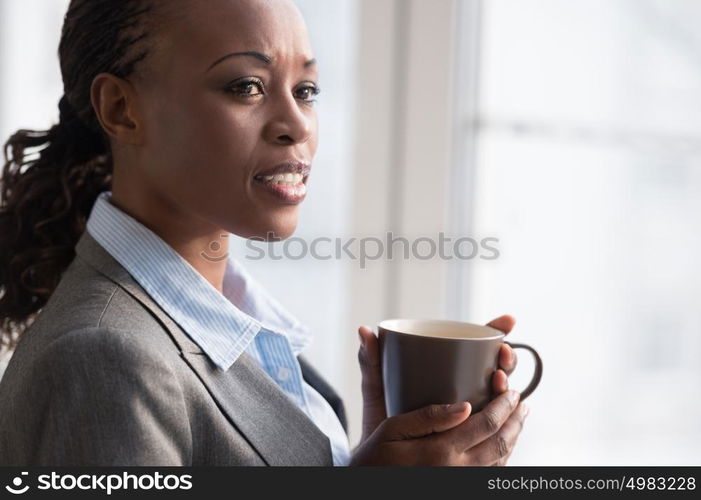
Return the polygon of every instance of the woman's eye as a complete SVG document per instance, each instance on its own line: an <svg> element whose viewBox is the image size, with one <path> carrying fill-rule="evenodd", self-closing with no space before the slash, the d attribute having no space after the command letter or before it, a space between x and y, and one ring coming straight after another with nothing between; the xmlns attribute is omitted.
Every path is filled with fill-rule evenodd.
<svg viewBox="0 0 701 500"><path fill-rule="evenodd" d="M241 82L228 86L227 91L234 93L236 95L248 98L263 95L263 87L261 82L253 80L249 80ZM308 85L297 90L297 97L306 103L312 103L317 101L312 98L321 92L321 89L315 85Z"/></svg>
<svg viewBox="0 0 701 500"><path fill-rule="evenodd" d="M321 93L321 89L319 87L311 85L312 86L306 86L299 89L302 93L301 100L308 102L316 102L316 100L311 98Z"/></svg>
<svg viewBox="0 0 701 500"><path fill-rule="evenodd" d="M228 88L228 90L238 95L245 97L251 97L255 96L262 95L262 86L260 82L254 81L245 81L233 85ZM261 92L254 92L257 87Z"/></svg>

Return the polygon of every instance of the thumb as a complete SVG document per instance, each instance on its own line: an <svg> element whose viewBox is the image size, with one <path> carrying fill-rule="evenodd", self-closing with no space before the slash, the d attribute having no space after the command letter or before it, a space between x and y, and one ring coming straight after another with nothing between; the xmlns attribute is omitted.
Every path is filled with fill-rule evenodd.
<svg viewBox="0 0 701 500"><path fill-rule="evenodd" d="M433 433L442 432L457 426L468 418L472 409L469 402L460 402L452 404L436 404L423 407L416 410L388 418L382 425L384 438L388 440L402 440L422 437Z"/></svg>

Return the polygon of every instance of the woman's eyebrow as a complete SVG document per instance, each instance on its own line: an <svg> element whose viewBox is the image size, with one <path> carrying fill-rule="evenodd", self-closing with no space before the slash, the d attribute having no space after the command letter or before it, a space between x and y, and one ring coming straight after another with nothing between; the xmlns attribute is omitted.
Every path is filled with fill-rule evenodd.
<svg viewBox="0 0 701 500"><path fill-rule="evenodd" d="M254 51L245 51L243 52L237 52L228 54L221 57L212 63L206 72L210 71L214 67L225 60L231 57L238 56L247 56L256 58L269 65L272 61L272 58L262 53ZM315 64L316 64L316 59L314 58L304 62L303 67L307 68Z"/></svg>

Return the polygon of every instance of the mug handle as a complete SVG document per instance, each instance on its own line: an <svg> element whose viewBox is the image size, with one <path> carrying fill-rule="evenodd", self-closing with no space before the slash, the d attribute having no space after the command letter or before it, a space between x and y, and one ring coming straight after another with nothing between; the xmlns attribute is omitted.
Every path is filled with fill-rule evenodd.
<svg viewBox="0 0 701 500"><path fill-rule="evenodd" d="M530 351L533 355L536 363L534 375L525 390L521 392L520 401L525 400L537 387L542 377L543 363L537 351L532 347L526 344L508 342L507 340L503 342L508 345L513 349L520 348Z"/></svg>

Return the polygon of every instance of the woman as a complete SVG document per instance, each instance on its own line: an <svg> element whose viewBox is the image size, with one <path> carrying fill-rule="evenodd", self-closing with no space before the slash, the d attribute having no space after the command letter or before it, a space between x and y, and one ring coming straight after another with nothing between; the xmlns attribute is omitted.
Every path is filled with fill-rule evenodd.
<svg viewBox="0 0 701 500"><path fill-rule="evenodd" d="M72 0L65 18L59 50L65 93L59 104L60 122L46 132L18 131L8 142L0 218L0 256L2 261L0 312L5 340L18 344L0 384L0 465L226 465L505 464L526 416L517 392L507 390L507 377L517 360L505 345L493 381L495 397L487 409L470 417L470 404L436 405L386 419L379 372L377 338L368 327L359 327L364 406L362 441L350 451L343 403L301 354L310 332L263 290L228 252L228 233L247 238L287 238L294 232L319 138L313 97L319 93L317 69L302 16L290 0L124 0ZM514 320L506 315L490 324L508 333ZM28 149L41 146L38 156L29 158Z"/></svg>

